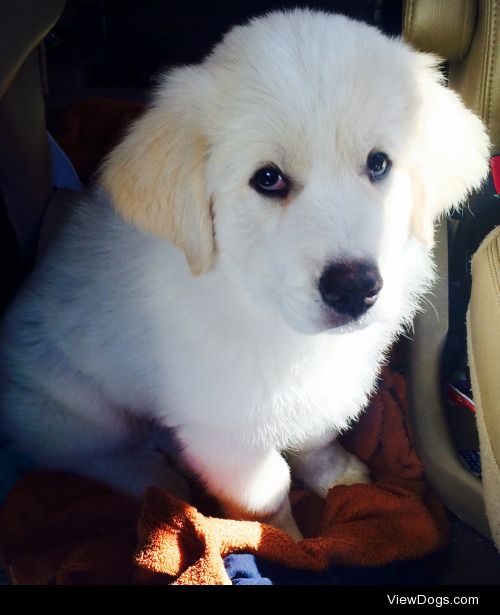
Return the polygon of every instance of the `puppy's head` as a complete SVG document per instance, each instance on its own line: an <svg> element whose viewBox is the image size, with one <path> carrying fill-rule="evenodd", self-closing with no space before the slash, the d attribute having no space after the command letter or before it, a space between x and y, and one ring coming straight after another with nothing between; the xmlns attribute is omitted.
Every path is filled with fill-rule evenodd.
<svg viewBox="0 0 500 615"><path fill-rule="evenodd" d="M313 333L399 317L408 309L406 297L416 293L430 267L427 255L432 243L434 221L481 183L487 171L488 143L481 121L465 108L458 97L442 85L436 59L414 51L399 40L387 38L372 27L337 16L300 10L273 14L232 30L201 66L180 69L167 76L150 111L140 119L103 166L102 181L123 217L140 227L165 238L183 250L193 273L199 274L211 269L230 278L255 305L281 315L298 332Z"/></svg>

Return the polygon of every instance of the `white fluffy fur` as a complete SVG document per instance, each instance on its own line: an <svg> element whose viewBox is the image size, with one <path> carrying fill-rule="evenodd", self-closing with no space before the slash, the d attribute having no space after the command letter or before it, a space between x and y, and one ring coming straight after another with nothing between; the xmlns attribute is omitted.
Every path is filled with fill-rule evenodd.
<svg viewBox="0 0 500 615"><path fill-rule="evenodd" d="M84 202L13 304L3 324L3 422L10 434L42 464L99 478L137 495L152 482L172 489L172 474L159 450L162 427L174 431L183 463L200 476L233 516L267 518L291 529L287 499L291 472L281 453L292 450L292 465L311 488L324 495L332 483L365 479L364 469L330 441L358 415L371 393L386 348L415 312L418 297L432 281L432 222L479 185L487 172L488 144L481 122L442 84L435 58L415 52L398 39L389 39L375 29L339 16L300 10L273 14L232 30L202 65L175 70L161 83L152 109L140 119L104 165L101 184ZM385 282L377 303L358 321L335 329L317 288L323 268L339 259L376 261ZM296 188L284 205L264 198L248 185L253 173L266 162L273 162L294 179ZM371 184L364 169L371 150L387 151L394 163L388 178Z"/></svg>

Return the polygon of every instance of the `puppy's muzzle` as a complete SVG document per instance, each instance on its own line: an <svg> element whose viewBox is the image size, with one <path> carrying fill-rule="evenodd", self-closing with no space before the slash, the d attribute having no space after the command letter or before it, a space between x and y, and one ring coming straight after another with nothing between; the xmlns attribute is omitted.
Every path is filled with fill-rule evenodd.
<svg viewBox="0 0 500 615"><path fill-rule="evenodd" d="M331 264L326 267L319 280L319 289L323 302L337 313L353 318L357 318L366 312L376 301L383 284L382 278L377 267L370 263L359 261L351 261Z"/></svg>

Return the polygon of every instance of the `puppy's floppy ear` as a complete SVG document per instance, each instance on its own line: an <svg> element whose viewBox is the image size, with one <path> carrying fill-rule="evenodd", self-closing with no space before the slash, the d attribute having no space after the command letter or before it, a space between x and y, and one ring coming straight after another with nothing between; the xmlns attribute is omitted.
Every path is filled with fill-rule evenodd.
<svg viewBox="0 0 500 615"><path fill-rule="evenodd" d="M441 214L460 204L471 191L479 187L487 174L489 157L489 140L481 120L466 108L457 94L443 85L443 78L438 68L440 60L434 56L418 53L416 59L421 80L420 84L422 101L420 122L414 174L415 200L413 219L413 231L416 237L425 244L431 246L433 242L434 222Z"/></svg>
<svg viewBox="0 0 500 615"><path fill-rule="evenodd" d="M125 138L110 154L102 167L100 181L111 196L114 206L127 221L147 231L165 238L183 250L192 272L197 275L208 269L212 261L214 249L214 239L210 201L205 182L205 161L208 149L201 127L203 117L201 105L206 100L210 87L209 78L201 67L186 67L169 74L159 88L152 107L136 121Z"/></svg>

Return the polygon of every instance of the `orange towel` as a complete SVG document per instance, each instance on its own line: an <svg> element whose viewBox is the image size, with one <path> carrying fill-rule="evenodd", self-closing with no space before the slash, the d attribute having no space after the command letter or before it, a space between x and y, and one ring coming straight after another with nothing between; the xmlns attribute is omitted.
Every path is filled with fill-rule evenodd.
<svg viewBox="0 0 500 615"><path fill-rule="evenodd" d="M0 512L0 555L13 583L56 584L144 583L153 584L230 584L222 559L229 553L244 552L257 554L272 561L296 568L323 570L335 564L362 565L383 565L392 561L422 557L443 546L448 536L446 512L425 486L421 464L409 439L404 410L406 402L405 382L402 376L386 368L380 390L358 423L343 439L343 444L370 466L373 485L336 486L324 501L297 487L292 493L294 513L306 538L298 544L280 530L255 522L235 521L206 516L197 509L154 488L147 491L141 503L137 503L101 484L67 474L35 472L21 479L11 492Z"/></svg>

